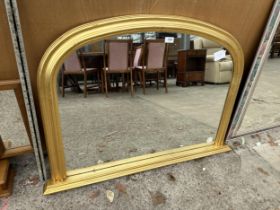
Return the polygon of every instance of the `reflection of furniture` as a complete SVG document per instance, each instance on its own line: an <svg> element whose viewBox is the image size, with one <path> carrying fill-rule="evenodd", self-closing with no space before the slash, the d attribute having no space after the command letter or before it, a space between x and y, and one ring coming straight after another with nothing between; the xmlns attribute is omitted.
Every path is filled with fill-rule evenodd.
<svg viewBox="0 0 280 210"><path fill-rule="evenodd" d="M80 60L83 61L86 68L92 68L103 69L103 64L104 66L103 60L104 54L103 50L102 52L98 51L93 51L89 52L82 52L78 53L79 57Z"/></svg>
<svg viewBox="0 0 280 210"><path fill-rule="evenodd" d="M176 66L178 61L178 50L181 48L182 44L182 39L180 38L175 38L173 43L168 44L168 57L167 59L168 77L175 78L176 78L176 74L177 70Z"/></svg>
<svg viewBox="0 0 280 210"><path fill-rule="evenodd" d="M141 61L143 51L143 47L141 46L137 46L139 47L136 47L134 55L133 64L133 68L138 68L136 67L141 65L140 61Z"/></svg>
<svg viewBox="0 0 280 210"><path fill-rule="evenodd" d="M206 57L206 50L181 50L179 51L178 52L178 67L176 85L179 86L187 86L191 84L195 84L200 83L204 86L204 76Z"/></svg>
<svg viewBox="0 0 280 210"><path fill-rule="evenodd" d="M280 56L280 25L279 25L275 34L273 41L272 42L270 55L272 59L273 58L275 53L277 53L278 56Z"/></svg>
<svg viewBox="0 0 280 210"><path fill-rule="evenodd" d="M138 68L136 68L140 73L140 77L141 83L143 90L143 94L145 94L146 80L148 75L149 76L151 81L151 76L155 76L154 80L156 81L157 85L157 89L159 89L159 83L162 78L165 89L166 94L168 92L167 87L167 70L166 63L167 55L166 57L167 52L166 43L165 45L164 40L149 40L145 42L144 47L144 56L142 56L142 65L136 67Z"/></svg>
<svg viewBox="0 0 280 210"><path fill-rule="evenodd" d="M104 63L103 60L104 56L104 52L96 51L91 51L89 52L82 52L78 53L79 57L79 60L82 61L82 66L87 68L88 69L96 69L96 71L94 71L94 73L87 75L87 79L92 81L90 88L92 89L96 87L99 91L104 92L104 84L102 72L103 67Z"/></svg>
<svg viewBox="0 0 280 210"><path fill-rule="evenodd" d="M130 83L131 93L132 97L134 93L134 92L132 76L132 69L130 64L129 66L129 61L132 59L129 59L129 52L131 52L132 42L130 41L124 40L126 41L118 40L106 40L104 43L104 50L105 48L104 54L108 53L107 54L108 58L104 55L104 66L103 70L104 74L105 88L106 96L108 96L108 89L107 76L110 74L122 74L122 83L124 88L125 78L125 74L128 74L130 79L128 83Z"/></svg>
<svg viewBox="0 0 280 210"><path fill-rule="evenodd" d="M25 108L24 100L22 92L21 84L19 80L1 80L0 83L0 91L13 90L15 94L18 105L20 109L21 114L24 125L29 139L30 144L28 145L12 148L7 148L1 149L1 145L0 148L1 152L0 153L0 159L2 159L15 156L20 155L27 153L33 152L32 145L31 136L31 132L30 127L28 121L28 116L27 112Z"/></svg>
<svg viewBox="0 0 280 210"><path fill-rule="evenodd" d="M80 61L76 52L72 54L65 60L62 71L62 80L61 84L62 88L62 95L64 98L65 92L65 88L70 87L65 84L65 77L71 75L83 75L84 84L84 97L87 97L87 92L88 88L87 77L89 73L94 73L98 74L97 69L95 68L85 68L85 64L83 59L82 57L83 63L83 65L81 65ZM78 81L77 80L75 85L74 83L75 86L79 87Z"/></svg>
<svg viewBox="0 0 280 210"><path fill-rule="evenodd" d="M272 42L271 50L270 54L271 58L273 58L275 53L277 53L278 56L280 56L280 34L279 36L275 36Z"/></svg>
<svg viewBox="0 0 280 210"><path fill-rule="evenodd" d="M138 46L135 48L133 62L132 69L133 67L133 75L134 79L133 79L135 84L137 84L138 80L137 77L137 67L141 65L141 61L143 53L143 46L141 45L139 46Z"/></svg>
<svg viewBox="0 0 280 210"><path fill-rule="evenodd" d="M216 83L227 83L231 81L232 75L233 63L230 55L226 56L226 58L221 60L217 61L214 60L214 53L223 49L222 46L219 45L212 41L202 38L198 38L194 40L193 41L193 45L194 49L206 49L207 51L206 61L205 74L205 79L204 77L205 82Z"/></svg>
<svg viewBox="0 0 280 210"><path fill-rule="evenodd" d="M22 92L21 84L19 80L0 80L0 91L13 90L16 98L17 104L20 110L22 119L29 139L30 144L17 147L13 147L13 145L8 145L11 144L10 139L4 139L3 141L0 135L0 198L9 196L12 194L14 178L15 173L11 167L10 168L9 158L25 154L26 153L32 153L33 151L31 137L31 132L30 127L28 121L28 114L25 107L24 100Z"/></svg>

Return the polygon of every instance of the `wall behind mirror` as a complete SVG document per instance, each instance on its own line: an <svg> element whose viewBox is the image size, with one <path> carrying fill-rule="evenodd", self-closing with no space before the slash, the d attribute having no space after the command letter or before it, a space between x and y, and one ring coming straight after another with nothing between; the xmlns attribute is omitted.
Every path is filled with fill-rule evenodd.
<svg viewBox="0 0 280 210"><path fill-rule="evenodd" d="M280 126L280 90L279 86L280 76L280 38L280 28L279 25L271 45L271 49L268 57L266 58L265 63L261 70L259 79L258 80L254 91L252 97L249 102L244 118L238 131L236 135L240 135L246 133L265 129L277 126Z"/></svg>
<svg viewBox="0 0 280 210"><path fill-rule="evenodd" d="M157 89L157 74L146 73L145 94L143 94L141 69L133 68L132 78L136 94L132 97L130 91L130 74L111 74L107 76L108 98L104 92L104 78L103 74L104 58L106 67L108 64L108 57L112 56L106 47L104 52L104 41L87 45L73 53L65 60L58 77L58 89L59 105L67 169L75 169L94 165L100 163L112 161L201 143L213 143L215 138L232 74L233 64L231 57L223 47L218 44L206 39L191 35L171 33L161 33L149 32L147 33L128 34L110 38L109 40L131 40L133 44L128 53L128 59L132 65L136 58L136 52L139 47L143 47L142 58L147 61L149 54L146 46L147 40L163 40L167 37L172 37L173 42L166 44L167 54L164 58L167 66L166 75L168 93L165 93L164 80L165 75L163 70L159 75L159 89ZM85 66L88 70L87 79L88 92L86 99L83 93L85 85L83 73L80 69ZM137 65L141 66L141 59ZM64 98L61 90L64 89ZM121 50L115 53L120 54ZM157 52L153 57L157 57Z"/></svg>

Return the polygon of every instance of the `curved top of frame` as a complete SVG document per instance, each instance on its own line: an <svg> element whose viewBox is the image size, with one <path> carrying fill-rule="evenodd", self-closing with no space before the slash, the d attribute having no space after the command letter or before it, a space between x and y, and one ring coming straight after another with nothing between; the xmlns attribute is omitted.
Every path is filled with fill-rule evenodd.
<svg viewBox="0 0 280 210"><path fill-rule="evenodd" d="M60 65L64 59L71 51L91 42L99 41L107 37L113 36L125 32L125 33L142 32L153 30L158 32L163 31L187 33L204 37L212 40L222 45L228 49L233 58L239 57L239 65L241 65L244 61L243 51L238 41L228 32L218 27L208 23L190 18L178 16L164 15L128 15L124 16L121 16L90 22L74 28L66 32L52 43L46 51L42 58L39 67L37 86L42 90L41 88L46 78L52 79L56 72L51 70Z"/></svg>

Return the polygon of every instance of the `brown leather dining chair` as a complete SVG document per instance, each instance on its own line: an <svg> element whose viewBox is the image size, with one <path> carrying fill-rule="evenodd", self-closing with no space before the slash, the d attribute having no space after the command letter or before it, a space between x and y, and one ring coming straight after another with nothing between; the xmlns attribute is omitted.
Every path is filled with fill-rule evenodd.
<svg viewBox="0 0 280 210"><path fill-rule="evenodd" d="M65 60L62 69L62 80L61 84L62 88L62 97L66 96L65 95L65 87L66 89L65 82L65 77L69 75L83 75L83 76L84 84L83 82L84 88L83 86L84 97L87 97L88 88L88 84L87 79L88 74L97 73L98 69L94 68L86 68L85 65L81 65L80 59L79 58L76 52L74 52ZM78 82L75 83L77 83L76 86L79 86Z"/></svg>
<svg viewBox="0 0 280 210"><path fill-rule="evenodd" d="M128 40L105 40L104 45L104 67L103 71L104 73L105 89L106 97L108 97L108 75L113 74L122 74L122 82L123 88L125 83L124 78L125 73L129 76L129 80L130 86L131 96L135 95L134 94L134 87L132 75L132 69L130 64L128 63L132 60L129 57L131 50L132 42Z"/></svg>
<svg viewBox="0 0 280 210"><path fill-rule="evenodd" d="M159 83L162 78L165 89L165 93L169 92L168 91L167 86L167 50L166 43L164 43L164 40L147 40L144 44L144 54L142 57L142 65L135 67L139 71L140 75L141 84L143 89L143 94L145 94L146 84L146 75L153 75L155 76L154 80L156 81L157 85L157 89L159 89Z"/></svg>

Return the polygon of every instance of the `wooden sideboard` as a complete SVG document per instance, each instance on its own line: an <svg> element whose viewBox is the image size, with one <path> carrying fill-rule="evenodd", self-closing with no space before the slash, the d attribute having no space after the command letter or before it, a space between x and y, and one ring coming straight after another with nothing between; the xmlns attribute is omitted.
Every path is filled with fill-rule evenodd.
<svg viewBox="0 0 280 210"><path fill-rule="evenodd" d="M177 74L176 85L179 86L185 87L190 85L199 83L204 86L204 76L206 60L206 50L181 50L179 51L178 52L178 65L177 70L178 68Z"/></svg>

